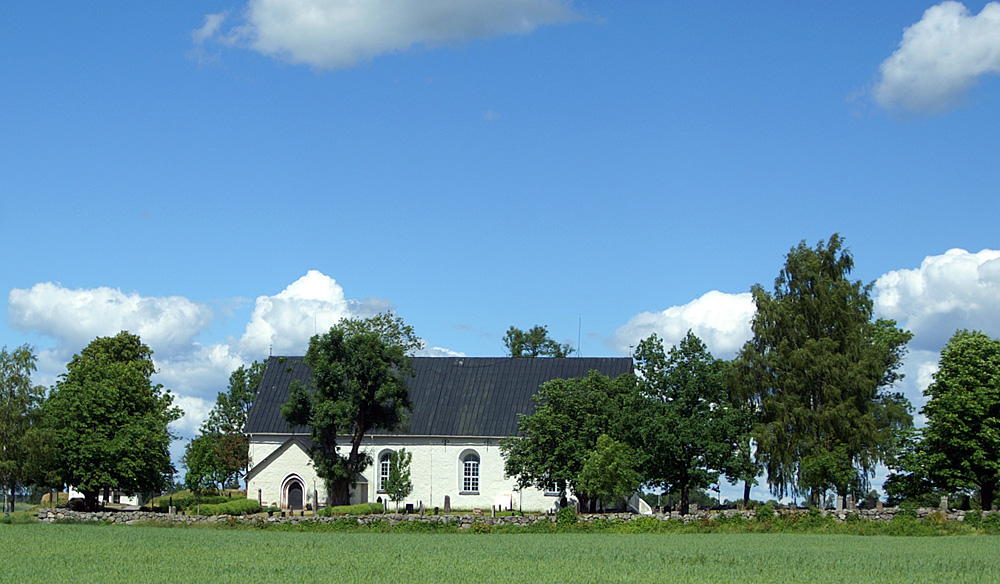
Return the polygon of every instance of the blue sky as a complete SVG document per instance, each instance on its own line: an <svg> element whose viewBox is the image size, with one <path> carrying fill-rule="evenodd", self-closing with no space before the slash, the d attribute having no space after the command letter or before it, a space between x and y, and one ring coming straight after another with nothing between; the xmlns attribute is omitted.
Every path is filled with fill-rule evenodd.
<svg viewBox="0 0 1000 584"><path fill-rule="evenodd" d="M6 347L28 342L39 351L38 383L52 384L71 356L94 338L129 328L154 348L161 381L188 413L177 431L192 436L234 367L269 354L302 353L310 335L341 318L392 309L415 327L431 354L501 355L506 327L546 324L555 339L578 346L583 356L618 356L653 331L674 342L692 327L718 356L731 357L749 334L751 285L771 286L790 247L841 233L856 259L856 277L876 284L876 309L915 332L903 388L918 407L943 343L959 327L1000 334L1000 244L996 242L1000 180L1000 3L948 2L697 3L530 0L371 0L240 0L191 3L6 3L0 10L0 214L0 289L7 295L0 332Z"/></svg>

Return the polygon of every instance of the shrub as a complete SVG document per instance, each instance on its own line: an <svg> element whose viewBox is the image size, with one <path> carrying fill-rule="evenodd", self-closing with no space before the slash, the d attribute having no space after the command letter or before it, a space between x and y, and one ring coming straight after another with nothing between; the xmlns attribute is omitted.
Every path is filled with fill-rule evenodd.
<svg viewBox="0 0 1000 584"><path fill-rule="evenodd" d="M764 522L773 520L775 516L775 506L770 502L757 508L756 511L755 517L758 522Z"/></svg>
<svg viewBox="0 0 1000 584"><path fill-rule="evenodd" d="M232 499L234 500L219 504L201 504L200 511L200 515L240 515L244 513L258 513L261 509L260 505L256 500L242 499Z"/></svg>
<svg viewBox="0 0 1000 584"><path fill-rule="evenodd" d="M1000 512L994 512L983 515L980 526L987 533L997 535L995 534L1000 534Z"/></svg>
<svg viewBox="0 0 1000 584"><path fill-rule="evenodd" d="M972 527L979 527L982 522L982 513L977 510L972 511L968 511L965 515L963 523Z"/></svg>
<svg viewBox="0 0 1000 584"><path fill-rule="evenodd" d="M571 506L567 506L560 509L557 515L557 524L561 527L571 526L579 522L575 508Z"/></svg>

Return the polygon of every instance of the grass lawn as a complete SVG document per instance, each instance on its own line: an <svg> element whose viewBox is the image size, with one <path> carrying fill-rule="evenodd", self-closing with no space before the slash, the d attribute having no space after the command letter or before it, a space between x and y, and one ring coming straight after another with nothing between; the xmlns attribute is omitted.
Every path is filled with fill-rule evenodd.
<svg viewBox="0 0 1000 584"><path fill-rule="evenodd" d="M89 584L108 582L365 582L710 582L714 583L809 582L948 582L1000 582L1000 538L984 536L944 537L906 537L776 534L698 534L676 535L640 534L422 534L317 533L110 526L33 524L29 525L0 525L0 547L10 561L0 563L0 582L85 582Z"/></svg>

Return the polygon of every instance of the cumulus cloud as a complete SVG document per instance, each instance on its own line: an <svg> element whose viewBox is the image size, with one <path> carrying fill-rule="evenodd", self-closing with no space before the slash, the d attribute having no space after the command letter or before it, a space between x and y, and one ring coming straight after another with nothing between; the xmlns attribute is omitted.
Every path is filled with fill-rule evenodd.
<svg viewBox="0 0 1000 584"><path fill-rule="evenodd" d="M947 1L927 9L920 21L905 29L898 49L880 65L880 77L874 89L874 96L880 105L890 109L898 107L917 113L931 113L943 111L960 101L981 76L1000 72L1000 2L989 2L978 15L972 15L961 2Z"/></svg>
<svg viewBox="0 0 1000 584"><path fill-rule="evenodd" d="M241 14L240 21L227 31L221 31L221 20L208 20L223 15L208 15L204 26L191 33L198 43L212 37L224 44L243 46L290 63L306 64L319 69L334 69L350 67L382 54L403 51L418 45L433 46L509 34L526 34L543 25L571 21L579 18L566 0L370 0L363 2L352 0L250 0Z"/></svg>
<svg viewBox="0 0 1000 584"><path fill-rule="evenodd" d="M198 432L202 424L207 418L209 413L214 406L214 400L206 400L193 396L175 395L173 405L179 407L184 413L183 417L170 425L170 429L183 437L194 437Z"/></svg>
<svg viewBox="0 0 1000 584"><path fill-rule="evenodd" d="M623 354L630 354L630 347L635 347L639 341L655 333L669 346L678 343L690 329L704 341L715 357L731 358L752 335L750 325L755 309L751 293L729 294L717 291L711 291L686 304L670 307L660 312L644 312L633 317L615 332L610 343L614 349Z"/></svg>
<svg viewBox="0 0 1000 584"><path fill-rule="evenodd" d="M875 310L878 315L896 320L905 328L914 333L911 348L922 350L939 351L956 330L964 328L981 330L994 337L1000 336L1000 251L987 249L974 254L962 249L952 249L943 254L925 257L919 268L889 271L875 282Z"/></svg>
<svg viewBox="0 0 1000 584"><path fill-rule="evenodd" d="M98 336L112 336L125 329L136 334L158 354L168 356L183 353L191 347L194 337L209 325L213 317L211 308L180 296L158 297L145 297L135 292L125 293L118 289L103 287L88 289L68 289L57 283L38 283L30 289L13 289L9 294L8 320L13 327L23 331L34 330L57 341L62 349L72 352L77 352Z"/></svg>
<svg viewBox="0 0 1000 584"><path fill-rule="evenodd" d="M356 317L366 317L391 310L391 302L381 299L371 299L360 301L347 299L342 288L334 279L315 270L310 270L307 274L297 280L275 296L261 296L257 298L250 322L238 344L242 354L264 357L271 353L278 355L300 355L305 353L310 338L318 332L326 331L342 319Z"/></svg>

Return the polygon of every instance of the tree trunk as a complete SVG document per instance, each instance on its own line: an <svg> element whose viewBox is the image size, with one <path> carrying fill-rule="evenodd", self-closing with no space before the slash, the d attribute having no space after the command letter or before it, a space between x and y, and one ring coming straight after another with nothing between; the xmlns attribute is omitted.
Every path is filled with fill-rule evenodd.
<svg viewBox="0 0 1000 584"><path fill-rule="evenodd" d="M342 479L335 482L331 490L330 497L332 506L343 506L350 505L350 479Z"/></svg>
<svg viewBox="0 0 1000 584"><path fill-rule="evenodd" d="M98 491L96 490L89 490L83 492L85 505L85 509L89 511L96 511L97 507Z"/></svg>
<svg viewBox="0 0 1000 584"><path fill-rule="evenodd" d="M981 483L980 492L981 506L983 511L988 511L992 510L994 502L996 486L996 481L989 481Z"/></svg>
<svg viewBox="0 0 1000 584"><path fill-rule="evenodd" d="M681 484L681 496L680 507L679 511L681 515L688 515L690 506L689 503L689 499L690 493L688 483Z"/></svg>
<svg viewBox="0 0 1000 584"><path fill-rule="evenodd" d="M749 508L750 502L751 491L752 485L748 481L744 481L744 485L743 502L744 508Z"/></svg>

